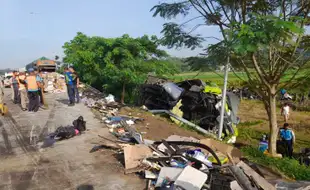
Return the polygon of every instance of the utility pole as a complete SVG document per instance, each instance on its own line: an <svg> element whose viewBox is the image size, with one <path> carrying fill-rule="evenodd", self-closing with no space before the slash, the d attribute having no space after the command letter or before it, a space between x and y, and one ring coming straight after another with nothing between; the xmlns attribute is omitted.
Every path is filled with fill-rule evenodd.
<svg viewBox="0 0 310 190"><path fill-rule="evenodd" d="M227 53L227 61L225 65L225 68L224 73L225 71L224 78L224 85L222 93L222 99L221 106L220 119L218 135L218 139L221 139L223 128L225 114L226 102L226 96L227 86L228 76L230 61L230 51L228 48ZM233 22L235 19L235 15L234 2L231 6L231 21L232 23L230 27L231 33L228 37L229 42L230 41L232 40L233 28Z"/></svg>

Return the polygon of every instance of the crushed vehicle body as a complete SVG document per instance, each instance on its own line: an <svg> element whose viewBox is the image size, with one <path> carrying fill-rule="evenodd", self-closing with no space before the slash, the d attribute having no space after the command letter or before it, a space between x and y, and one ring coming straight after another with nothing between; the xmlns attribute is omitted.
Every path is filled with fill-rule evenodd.
<svg viewBox="0 0 310 190"><path fill-rule="evenodd" d="M214 134L218 133L219 120L220 116L220 111L222 99L222 90L218 87L214 85L208 84L198 79L186 80L178 83L174 83L165 79L149 76L150 79L146 80L145 84L142 85L140 89L141 102L140 103L148 108L148 110L169 110L176 115L194 123L204 129ZM227 99L225 107L225 111L223 137L228 136L237 136L238 132L236 126L238 124L239 120L237 116L238 108L240 101L239 97L233 93L227 92Z"/></svg>

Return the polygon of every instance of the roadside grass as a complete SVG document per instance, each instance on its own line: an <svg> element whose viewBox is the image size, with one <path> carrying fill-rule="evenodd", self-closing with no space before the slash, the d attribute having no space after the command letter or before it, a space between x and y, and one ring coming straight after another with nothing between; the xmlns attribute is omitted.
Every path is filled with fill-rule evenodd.
<svg viewBox="0 0 310 190"><path fill-rule="evenodd" d="M215 83L220 86L223 86L224 72L183 72L185 73L181 73L171 76L167 77L176 82L177 82L189 79L200 79L204 81L208 81L214 83ZM246 80L247 78L246 74L243 72L229 72L228 77L228 86L232 86L237 87L243 86L243 80ZM281 81L283 82L288 80L292 77L294 72L292 71L287 73L282 77ZM301 77L307 73L304 72L300 72L296 77L296 79L300 78Z"/></svg>
<svg viewBox="0 0 310 190"><path fill-rule="evenodd" d="M208 81L214 83L215 83L220 86L224 85L223 84L224 74L223 72L216 73L212 72L190 72L186 73L182 73L172 76L171 76L168 78L176 82L182 81L190 79L200 79L204 81ZM245 74L241 73L242 72L238 73L239 79L234 73L230 72L228 75L229 80L228 82L229 84L227 85L236 86L242 86L242 82L244 82L239 78L243 79L247 79L246 78Z"/></svg>
<svg viewBox="0 0 310 190"><path fill-rule="evenodd" d="M258 101L246 100L242 100L239 109L238 115L241 120L240 124L238 125L239 131L239 135L237 139L237 143L252 145L257 147L260 139L264 133L269 133L269 127L268 118L262 102ZM296 136L296 142L294 146L294 152L300 152L300 148L310 147L310 112L302 112L292 111L291 116L289 123L294 131ZM284 120L280 114L280 109L278 109L277 120L278 118L278 126L280 127L284 124Z"/></svg>
<svg viewBox="0 0 310 190"><path fill-rule="evenodd" d="M242 148L241 149L247 159L252 162L257 163L270 168L275 171L277 171L282 174L283 174L288 177L297 180L310 180L310 167L308 167L304 165L300 165L298 161L293 159L283 158L277 158L269 157L265 155L256 148L255 148L251 146L247 146Z"/></svg>

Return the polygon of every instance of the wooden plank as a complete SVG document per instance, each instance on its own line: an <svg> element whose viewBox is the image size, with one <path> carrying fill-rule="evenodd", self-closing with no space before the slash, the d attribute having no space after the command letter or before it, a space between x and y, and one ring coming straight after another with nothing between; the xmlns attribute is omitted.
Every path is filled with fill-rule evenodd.
<svg viewBox="0 0 310 190"><path fill-rule="evenodd" d="M257 173L249 166L242 161L241 161L236 165L239 167L243 170L248 177L253 178L262 189L267 190L276 190L276 188L265 179Z"/></svg>

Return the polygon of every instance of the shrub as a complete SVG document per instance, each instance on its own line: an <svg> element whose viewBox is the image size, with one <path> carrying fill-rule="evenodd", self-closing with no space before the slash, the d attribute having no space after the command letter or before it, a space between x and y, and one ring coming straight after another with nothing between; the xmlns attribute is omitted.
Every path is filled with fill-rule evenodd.
<svg viewBox="0 0 310 190"><path fill-rule="evenodd" d="M300 165L298 161L294 159L284 158L277 158L269 157L265 155L256 148L250 146L246 146L241 149L241 151L246 155L244 156L252 162L266 166L277 170L281 172L285 175L296 180L310 180L310 167L308 167L304 165Z"/></svg>

